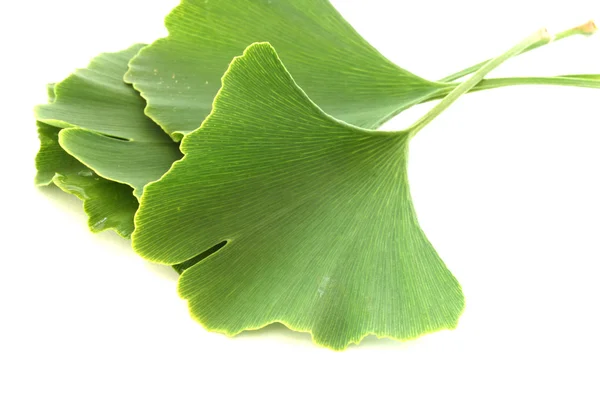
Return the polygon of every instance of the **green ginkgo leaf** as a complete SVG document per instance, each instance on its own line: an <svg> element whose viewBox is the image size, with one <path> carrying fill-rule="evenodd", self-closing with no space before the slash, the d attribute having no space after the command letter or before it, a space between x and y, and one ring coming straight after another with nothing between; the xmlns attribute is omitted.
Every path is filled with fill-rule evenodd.
<svg viewBox="0 0 600 400"><path fill-rule="evenodd" d="M53 86L53 95L49 104L38 106L35 111L37 120L49 125L64 129L59 133L59 144L65 151L90 168L97 174L109 180L126 184L135 189L134 195L139 196L147 183L159 179L170 167L173 162L181 157L178 147L154 122L144 115L145 102L131 86L124 83L122 78L127 69L128 62L144 45L138 44L118 53L104 53L93 59L87 68L77 70L65 80Z"/></svg>
<svg viewBox="0 0 600 400"><path fill-rule="evenodd" d="M143 257L159 263L183 264L178 291L188 302L192 315L208 329L233 335L248 329L256 329L278 321L295 330L311 332L316 343L340 350L369 334L407 340L440 329L455 327L465 305L461 287L439 257L418 224L409 189L407 171L408 144L411 137L460 96L480 81L487 72L544 36L539 33L488 64L460 86L406 132L382 132L367 130L336 120L315 105L293 79L269 43L254 44L232 62L222 81L222 88L214 102L213 111L198 130L186 136L181 144L184 155L162 179L146 187L136 219L136 230L132 236L134 249ZM198 261L198 255L212 248L218 251Z"/></svg>
<svg viewBox="0 0 600 400"><path fill-rule="evenodd" d="M144 115L143 111L145 104L136 91L122 81L122 76L126 72L128 62L145 45L137 44L123 51L112 53L103 53L94 58L86 68L78 69L63 81L57 84L52 85L54 95L49 104L37 106L35 112L37 120L56 127L65 128L80 128L98 132L104 135L129 140L147 140L169 142L169 138L149 119Z"/></svg>
<svg viewBox="0 0 600 400"><path fill-rule="evenodd" d="M221 85L221 78L233 57L240 55L247 46L255 42L269 42L277 49L280 56L298 83L321 108L334 117L360 127L375 128L402 110L454 87L454 84L432 82L421 78L397 66L388 60L362 38L343 18L327 0L209 0L184 0L165 20L170 35L143 49L131 62L125 80L133 85L149 103L145 112L177 140L185 133L197 129L211 110L214 98Z"/></svg>
<svg viewBox="0 0 600 400"><path fill-rule="evenodd" d="M75 195L84 201L84 209L88 215L90 229L95 232L113 228L122 237L129 237L133 231L133 218L139 204L134 195L140 196L145 184L160 178L181 155L176 144L155 124L142 113L146 103L133 88L122 81L128 62L144 45L135 45L121 52L102 54L94 59L87 68L78 70L61 83L48 85L48 104L36 107L36 114L41 145L36 158L36 184L41 185L55 184L64 191Z"/></svg>
<svg viewBox="0 0 600 400"><path fill-rule="evenodd" d="M182 157L177 144L173 142L156 142L136 140L125 141L78 128L63 129L59 136L59 143L66 150L95 171L99 175L116 182L124 183L134 188L134 195L139 198L143 192L143 188L150 182L157 180L170 168L173 162ZM163 132L163 136L168 137Z"/></svg>
<svg viewBox="0 0 600 400"><path fill-rule="evenodd" d="M169 35L144 48L131 61L125 80L133 85L147 101L146 113L176 140L197 128L211 111L213 100L221 85L220 79L233 57L238 56L251 43L264 41L273 45L297 82L316 104L335 118L360 127L374 129L402 111L416 104L444 97L457 86L452 81L474 72L482 66L484 62L458 72L438 82L429 81L411 73L388 60L361 37L343 18L327 0L183 0L165 20ZM598 82L584 79L570 80L553 77L517 77L508 79L491 79L482 81L474 90L481 90L523 84L542 84L590 87L598 88ZM596 31L592 21L555 35L556 40L575 35L590 35ZM544 45L552 40L548 36L533 44L525 52Z"/></svg>
<svg viewBox="0 0 600 400"><path fill-rule="evenodd" d="M228 64L230 58L247 43L249 32L283 41L282 47L315 98L323 100L322 106L336 115L363 126L378 126L382 112L387 115L392 104L395 113L416 103L444 97L456 84L425 81L390 63L359 37L325 0L303 1L310 8L298 9L299 3L286 0L273 5L263 1L251 3L224 1L217 3L185 2L173 12L169 20L171 37L158 41L133 62L128 78L139 78L139 87L148 86L155 105L171 114L181 130L196 128L211 106L212 96L221 83L210 85ZM96 177L134 187L134 195L139 198L146 184L159 179L181 155L177 146L143 112L146 103L133 88L121 81L129 62L145 45L139 44L117 53L106 53L95 58L87 68L79 70L60 84L49 86L49 104L36 108L37 118L53 127L63 128L58 135L58 143L53 139L42 146L38 155L38 175L35 181L42 185L51 182L60 169L51 160L66 160L67 164L78 160ZM510 78L482 81L474 90L528 83L600 87L597 75L543 78ZM127 187L115 185L126 205L117 216L113 202L95 209L108 211L107 215L94 215L93 219L106 222L105 226L120 226L124 220L129 221L121 231L130 233L135 201L125 194ZM237 26L222 36L227 13L237 6L249 6L260 17L253 21L268 19L269 23ZM575 34L592 34L596 27L590 22L557 35L560 39ZM72 190L82 176L66 176L62 167L61 181L69 180ZM307 25L318 26L323 37L302 31ZM340 56L355 51L346 61L360 62L356 65L342 64ZM314 43L294 42L289 38L305 34L305 39ZM461 77L476 70L472 67L455 74L453 78ZM189 21L198 13L203 16L192 29ZM97 198L87 200L100 202L101 192L88 189L87 193L96 193ZM209 35L198 46L196 33ZM277 30L283 23L287 28L283 37ZM545 44L549 40L543 39L529 49ZM162 78L172 69L171 81ZM149 66L153 68L149 76L144 75ZM316 15L309 10L324 11ZM183 88L182 82L192 83ZM180 134L171 132L176 139Z"/></svg>
<svg viewBox="0 0 600 400"><path fill-rule="evenodd" d="M94 233L113 228L121 237L129 238L134 229L133 218L138 207L138 203L129 186L107 180L99 176L92 170L67 153L59 146L58 139L60 129L43 123L37 122L41 146L36 158L36 166L37 170L36 185L45 186L53 183L64 191L80 198L84 203L84 209L88 217L89 227Z"/></svg>

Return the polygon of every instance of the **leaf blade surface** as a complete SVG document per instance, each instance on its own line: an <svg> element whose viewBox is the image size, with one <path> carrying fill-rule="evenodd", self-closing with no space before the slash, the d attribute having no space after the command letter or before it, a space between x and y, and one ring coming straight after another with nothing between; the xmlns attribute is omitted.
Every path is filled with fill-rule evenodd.
<svg viewBox="0 0 600 400"><path fill-rule="evenodd" d="M335 120L318 108L295 83L269 44L255 44L233 62L223 79L223 88L215 101L214 111L199 130L187 136L181 144L185 155L161 180L146 187L132 240L136 251L147 259L163 263L179 264L226 240L226 246L183 272L179 284L180 295L187 299L193 316L209 329L234 334L279 321L299 331L310 331L317 343L339 350L369 334L404 339L455 326L465 304L460 285L445 266L419 227L408 187L406 164L409 134L367 131Z"/></svg>
<svg viewBox="0 0 600 400"><path fill-rule="evenodd" d="M327 0L225 0L221 1L185 0L165 20L170 35L141 50L131 62L125 80L133 84L148 102L146 113L178 141L184 133L194 131L211 111L213 99L220 87L220 79L233 57L240 55L246 47L255 42L271 42L298 83L319 106L331 115L348 123L367 128L376 128L401 110L420 102L442 89L454 84L432 82L419 77L390 62L364 40L343 18Z"/></svg>

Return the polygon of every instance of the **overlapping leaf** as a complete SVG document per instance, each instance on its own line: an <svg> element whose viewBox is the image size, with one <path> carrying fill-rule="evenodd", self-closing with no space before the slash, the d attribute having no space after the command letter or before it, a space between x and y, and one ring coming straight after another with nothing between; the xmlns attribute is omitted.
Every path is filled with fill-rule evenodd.
<svg viewBox="0 0 600 400"><path fill-rule="evenodd" d="M146 111L165 126L174 139L179 139L184 131L196 129L212 107L212 98L220 86L220 78L232 57L238 55L253 37L267 38L278 43L294 71L320 106L346 121L367 127L377 126L392 115L418 102L441 98L454 88L455 84L426 81L392 64L361 38L325 0L280 1L275 4L267 1L213 2L186 0L166 20L172 35L146 48L142 45L135 45L125 51L100 55L85 69L81 69L57 86L59 100L37 109L37 118L52 126L64 128L59 135L60 146L97 175L133 187L135 196L139 197L147 183L158 179L180 155L177 146L168 140L165 134L141 112L146 103L132 87L121 82L129 61L141 50L141 54L132 60L127 79L144 91L151 101ZM514 78L482 82L475 90L525 83L545 83L597 87L599 82L588 77L560 77L556 78ZM561 36L593 32L592 23L568 31ZM101 219L111 220L111 215L104 215ZM121 194L127 189L119 188Z"/></svg>
<svg viewBox="0 0 600 400"><path fill-rule="evenodd" d="M268 0L185 0L167 17L166 22L170 35L145 48L132 60L126 77L149 103L145 112L177 140L182 134L196 129L211 111L213 99L220 87L221 78L233 57L240 55L246 47L255 42L269 42L274 46L298 83L319 106L336 118L361 127L375 128L401 110L443 91L454 84L432 82L421 78L393 64L370 45L349 25L327 0L272 1Z"/></svg>
<svg viewBox="0 0 600 400"><path fill-rule="evenodd" d="M360 127L374 129L402 111L416 104L444 97L457 85L451 81L476 71L483 63L460 72L440 82L433 82L417 76L389 61L363 39L343 18L327 0L218 0L183 0L165 20L170 36L159 40L143 49L131 62L125 80L133 84L148 102L146 113L177 141L186 133L196 129L211 110L213 99L220 87L220 80L232 58L239 55L251 43L264 41L272 44L297 82L316 104L335 118ZM537 78L520 77L507 80L484 80L475 91L519 84L541 84L598 87L598 82L564 80L553 77ZM577 34L589 35L596 30L595 24L591 22L558 34L558 39ZM531 46L527 51L549 43L548 37Z"/></svg>
<svg viewBox="0 0 600 400"><path fill-rule="evenodd" d="M233 334L279 321L296 330L311 332L316 342L340 350L370 334L406 340L436 330L455 327L465 304L460 286L434 250L418 224L409 191L407 171L408 143L413 134L481 79L486 70L469 80L410 130L403 132L381 132L362 129L333 119L313 103L291 77L269 44L254 44L230 65L212 112L200 129L186 136L181 144L185 156L161 180L147 186L137 218L132 244L139 254L158 263L182 263L225 241L226 246L182 272L179 284L180 294L189 301L191 313L208 329Z"/></svg>
<svg viewBox="0 0 600 400"><path fill-rule="evenodd" d="M122 80L128 62L144 45L135 45L121 52L103 54L95 58L87 68L78 70L64 81L49 88L49 104L36 107L36 112L42 144L36 162L38 173L36 180L37 184L48 184L52 181L64 190L85 200L85 209L90 218L90 227L95 231L112 228L127 238L133 230L133 218L138 204L134 195L139 198L146 183L159 179L181 155L176 144L155 124L143 114L145 103L136 91Z"/></svg>
<svg viewBox="0 0 600 400"><path fill-rule="evenodd" d="M147 259L172 265L181 275L179 289L194 316L209 329L232 334L280 321L292 329L311 332L317 343L339 350L369 334L404 339L455 326L464 306L461 288L433 249L418 224L410 196L406 169L409 138L466 91L522 84L549 84L599 88L598 75L483 79L484 75L509 57L549 43L549 37L539 35L489 63L481 63L436 82L425 80L391 63L360 37L326 0L185 0L166 18L170 36L149 46L137 45L121 52L102 54L61 83L49 86L49 104L36 108L41 147L36 159L38 185L54 184L84 200L91 230L113 229L126 238L132 233L139 199L142 204L135 221L134 248ZM404 133L371 131L407 107L442 97L442 102ZM591 22L556 35L558 39L577 34L592 34L597 27ZM462 84L451 82L474 72L474 76ZM183 161L176 142L189 133L182 143Z"/></svg>
<svg viewBox="0 0 600 400"><path fill-rule="evenodd" d="M59 134L60 145L66 151L107 179L127 184L134 188L136 197L140 195L145 184L157 179L168 170L173 162L181 157L177 146L160 128L144 115L145 102L132 87L124 83L122 78L127 69L127 63L145 45L134 45L128 49L117 53L104 53L95 58L87 68L78 70L65 80L54 87L55 99L50 103L36 108L36 118L41 122L64 129Z"/></svg>
<svg viewBox="0 0 600 400"><path fill-rule="evenodd" d="M38 134L41 145L36 158L37 175L35 181L37 185L45 186L53 183L64 191L80 198L84 203L84 209L88 217L88 225L93 232L98 232L108 229L113 229L121 236L129 238L134 229L133 218L138 206L138 202L132 194L131 188L126 185L110 181L99 176L92 170L64 151L59 142L59 136L60 128L55 127L38 122ZM50 101L54 101L53 91L51 86L50 91Z"/></svg>

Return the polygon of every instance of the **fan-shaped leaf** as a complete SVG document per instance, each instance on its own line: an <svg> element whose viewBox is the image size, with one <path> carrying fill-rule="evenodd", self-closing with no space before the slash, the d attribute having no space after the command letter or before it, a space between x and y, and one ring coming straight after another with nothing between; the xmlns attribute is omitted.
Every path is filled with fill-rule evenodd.
<svg viewBox="0 0 600 400"><path fill-rule="evenodd" d="M212 112L199 129L185 137L181 147L185 155L161 180L147 186L136 219L133 246L139 254L156 262L177 264L176 269L183 270L179 283L180 295L188 300L192 314L209 329L234 334L278 321L296 330L311 332L316 342L339 350L369 334L404 339L455 326L465 304L460 285L446 268L419 226L409 191L407 171L408 144L411 137L468 90L472 89L488 72L547 34L541 31L481 68L410 128L402 132L379 132L355 127L332 118L315 105L296 84L269 43L255 44L233 61L225 75Z"/></svg>
<svg viewBox="0 0 600 400"><path fill-rule="evenodd" d="M36 158L36 165L37 169L36 184L43 186L53 183L66 192L74 195L84 201L84 209L88 217L88 224L93 233L108 229L113 229L121 236L129 238L134 229L133 218L138 207L138 203L129 186L107 180L99 176L93 171L65 152L58 143L59 128L51 126L38 122L38 131L41 147Z"/></svg>
<svg viewBox="0 0 600 400"><path fill-rule="evenodd" d="M145 48L132 60L125 80L133 84L148 102L146 113L176 139L182 138L180 132L188 132L196 129L210 112L213 100L221 85L220 79L233 57L240 55L245 48L254 42L271 42L298 83L321 108L338 119L361 127L375 128L400 111L455 85L427 81L393 64L365 41L326 0L220 0L184 0L167 18L166 23L170 35Z"/></svg>
<svg viewBox="0 0 600 400"><path fill-rule="evenodd" d="M60 144L65 151L106 179L126 184L134 188L138 197L141 193L145 184L157 179L168 170L173 162L181 157L178 147L164 132L143 113L145 102L133 88L123 82L122 77L127 69L127 63L144 45L138 44L120 52L102 54L95 58L87 68L78 70L62 82L53 86L53 100L49 104L36 107L36 116L39 121L60 128L66 128L60 132Z"/></svg>

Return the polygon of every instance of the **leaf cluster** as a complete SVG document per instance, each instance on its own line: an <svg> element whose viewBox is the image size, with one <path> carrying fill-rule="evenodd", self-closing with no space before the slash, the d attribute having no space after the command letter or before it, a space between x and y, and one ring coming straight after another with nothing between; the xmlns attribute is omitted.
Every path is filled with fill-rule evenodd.
<svg viewBox="0 0 600 400"><path fill-rule="evenodd" d="M35 108L40 145L36 160L36 185L55 185L83 200L91 231L113 230L125 238L131 238L134 250L149 261L171 265L180 273L179 294L188 301L190 312L207 329L232 335L279 321L294 330L310 332L315 342L338 351L370 334L404 340L456 326L465 304L462 289L420 228L410 194L407 167L410 139L465 93L519 84L546 84L600 88L600 75L484 79L487 74L508 59L551 42L545 30L536 33L501 55L433 82L393 64L362 38L326 0L184 0L165 20L170 35L149 45L137 44L120 52L102 54L63 81L48 86L48 103ZM382 124L412 106L441 99L427 114L405 130L392 133L378 130ZM593 33L596 27L591 22L555 35L554 40Z"/></svg>

